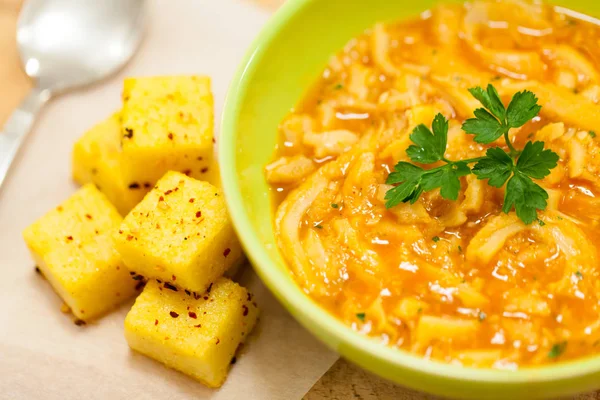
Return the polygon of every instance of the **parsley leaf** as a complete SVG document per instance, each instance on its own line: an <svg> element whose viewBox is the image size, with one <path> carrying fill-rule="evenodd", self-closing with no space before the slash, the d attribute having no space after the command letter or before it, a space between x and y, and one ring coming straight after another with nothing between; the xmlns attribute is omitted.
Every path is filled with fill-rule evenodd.
<svg viewBox="0 0 600 400"><path fill-rule="evenodd" d="M531 91L523 91L515 94L512 99L507 109L507 125L511 128L516 128L521 126L536 116L542 108L537 103L537 98Z"/></svg>
<svg viewBox="0 0 600 400"><path fill-rule="evenodd" d="M498 188L502 187L510 177L514 167L512 158L502 149L498 147L487 149L486 155L483 159L477 162L473 169L473 173L480 179L488 179L488 184Z"/></svg>
<svg viewBox="0 0 600 400"><path fill-rule="evenodd" d="M519 171L532 178L541 179L550 174L550 170L556 167L559 157L556 153L549 149L544 149L544 142L538 141L533 143L529 141L524 148L518 159L516 167Z"/></svg>
<svg viewBox="0 0 600 400"><path fill-rule="evenodd" d="M407 162L399 162L394 168L395 172L390 173L386 181L387 184L395 184L399 183L399 185L394 188L387 191L385 197L386 202L385 206L388 208L395 206L402 202L408 202L415 203L423 190L421 186L421 179L425 170Z"/></svg>
<svg viewBox="0 0 600 400"><path fill-rule="evenodd" d="M504 106L500 98L498 93L493 85L488 84L486 91L479 87L469 89L469 92L487 109L499 120L502 121L504 120L506 115L506 111Z"/></svg>
<svg viewBox="0 0 600 400"><path fill-rule="evenodd" d="M416 127L411 134L410 138L416 145L409 146L406 152L412 161L427 164L434 163L443 159L447 144L448 122L442 114L437 114L433 121L432 128L433 132L428 129L425 125L421 124Z"/></svg>
<svg viewBox="0 0 600 400"><path fill-rule="evenodd" d="M364 312L362 313L357 313L356 316L359 320L364 322L366 315Z"/></svg>
<svg viewBox="0 0 600 400"><path fill-rule="evenodd" d="M541 187L535 183L527 176L516 170L513 176L508 182L506 187L503 208L503 212L508 213L514 206L517 216L526 224L530 224L537 219L537 210L544 210L547 205L548 193Z"/></svg>
<svg viewBox="0 0 600 400"><path fill-rule="evenodd" d="M487 144L493 142L503 135L506 129L491 113L484 109L481 108L474 111L475 118L468 119L463 123L462 128L465 132L475 135L474 140L478 143Z"/></svg>
<svg viewBox="0 0 600 400"><path fill-rule="evenodd" d="M440 193L443 198L450 200L457 200L460 189L460 182L459 178L462 176L469 175L471 171L467 164L462 162L455 162L457 163L448 164L443 166L426 172L422 177L422 189L425 191L429 191L439 187L441 188Z"/></svg>

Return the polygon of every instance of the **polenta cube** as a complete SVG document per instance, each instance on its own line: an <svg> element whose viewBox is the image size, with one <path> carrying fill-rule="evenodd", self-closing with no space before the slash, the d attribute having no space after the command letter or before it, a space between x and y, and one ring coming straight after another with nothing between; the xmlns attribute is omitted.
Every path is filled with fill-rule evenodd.
<svg viewBox="0 0 600 400"><path fill-rule="evenodd" d="M123 175L121 148L121 130L120 113L115 113L109 118L95 126L83 135L74 145L72 161L73 177L75 181L81 184L94 183L106 196L122 215L126 215L144 196L156 182L126 181Z"/></svg>
<svg viewBox="0 0 600 400"><path fill-rule="evenodd" d="M153 77L129 78L124 81L122 119L122 146L125 159L124 170L127 181L155 182L168 171L178 171L201 180L210 179L209 173L214 166L213 145L213 98L208 77L200 76L173 76L169 77Z"/></svg>
<svg viewBox="0 0 600 400"><path fill-rule="evenodd" d="M199 181L177 172L169 172L158 182L156 186L125 218L115 238L115 244L125 263L130 270L148 278L155 278L192 291L202 293L231 266L239 262L242 256L242 251L226 209L225 201L221 190L206 182Z"/></svg>
<svg viewBox="0 0 600 400"><path fill-rule="evenodd" d="M136 286L140 283L133 280L112 244L112 237L121 222L122 218L106 197L92 184L87 184L63 203L25 229L23 236L40 270L69 307L77 318L86 321L102 315L136 293Z"/></svg>
<svg viewBox="0 0 600 400"><path fill-rule="evenodd" d="M168 366L191 376L209 387L220 387L225 380L232 360L238 347L254 327L258 314L258 309L246 289L226 278L220 278L211 287L210 291L201 296L188 291L178 290L166 283L159 283L154 280L150 281L128 314L125 321L125 336L131 348Z"/></svg>

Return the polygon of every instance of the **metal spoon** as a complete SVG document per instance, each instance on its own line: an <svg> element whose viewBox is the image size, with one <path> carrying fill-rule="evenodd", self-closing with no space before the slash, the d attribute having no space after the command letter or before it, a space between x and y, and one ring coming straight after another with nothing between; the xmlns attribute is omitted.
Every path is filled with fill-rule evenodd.
<svg viewBox="0 0 600 400"><path fill-rule="evenodd" d="M22 63L27 74L37 82L34 88L13 113L0 133L0 188L26 134L30 131L38 111L53 96L97 81L119 70L131 57L140 44L144 32L145 10L146 0L28 0L23 6L17 25L17 43Z"/></svg>

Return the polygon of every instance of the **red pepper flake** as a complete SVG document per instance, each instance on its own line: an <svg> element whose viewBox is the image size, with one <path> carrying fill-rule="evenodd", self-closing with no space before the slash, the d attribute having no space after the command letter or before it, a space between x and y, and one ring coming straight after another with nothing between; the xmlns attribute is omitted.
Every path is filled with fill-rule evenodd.
<svg viewBox="0 0 600 400"><path fill-rule="evenodd" d="M203 167L205 168L202 168L200 172L204 174L204 173L208 172L209 168L207 167Z"/></svg>
<svg viewBox="0 0 600 400"><path fill-rule="evenodd" d="M213 284L214 283L210 283L206 291L206 292L208 295L211 291Z"/></svg>
<svg viewBox="0 0 600 400"><path fill-rule="evenodd" d="M197 217L195 218L200 218L202 216L202 212L201 211L197 211L195 215Z"/></svg>
<svg viewBox="0 0 600 400"><path fill-rule="evenodd" d="M190 198L189 201L189 203L194 203L195 199L194 198Z"/></svg>
<svg viewBox="0 0 600 400"><path fill-rule="evenodd" d="M156 229L160 229L160 226L158 222L156 225Z"/></svg>
<svg viewBox="0 0 600 400"><path fill-rule="evenodd" d="M201 156L197 157L198 162L199 161L202 161L204 159L202 158L204 157Z"/></svg>
<svg viewBox="0 0 600 400"><path fill-rule="evenodd" d="M39 267L37 266L35 266L35 272L39 274L43 274L42 273Z"/></svg>
<svg viewBox="0 0 600 400"><path fill-rule="evenodd" d="M213 144L217 142L216 141L214 137L212 139Z"/></svg>
<svg viewBox="0 0 600 400"><path fill-rule="evenodd" d="M66 237L67 241L73 241L73 236L70 236L70 235Z"/></svg>
<svg viewBox="0 0 600 400"><path fill-rule="evenodd" d="M121 230L118 231L119 234L123 234L123 231Z"/></svg>
<svg viewBox="0 0 600 400"><path fill-rule="evenodd" d="M208 296L204 296L203 298L204 300L208 300L209 297Z"/></svg>
<svg viewBox="0 0 600 400"><path fill-rule="evenodd" d="M248 307L245 305L242 306L243 310L243 316L247 316L249 311Z"/></svg>
<svg viewBox="0 0 600 400"><path fill-rule="evenodd" d="M126 238L127 241L130 241L134 239L134 236L133 236L129 234L128 234Z"/></svg>
<svg viewBox="0 0 600 400"><path fill-rule="evenodd" d="M171 140L173 140L174 135L172 135L174 134L170 132L168 135L168 138Z"/></svg>
<svg viewBox="0 0 600 400"><path fill-rule="evenodd" d="M55 209L59 212L62 212L63 211L63 207L61 206L59 206Z"/></svg>
<svg viewBox="0 0 600 400"><path fill-rule="evenodd" d="M133 276L137 275L136 272L130 271L130 275Z"/></svg>
<svg viewBox="0 0 600 400"><path fill-rule="evenodd" d="M140 281L136 284L135 289L136 290L140 290L144 288L146 283L145 281Z"/></svg>
<svg viewBox="0 0 600 400"><path fill-rule="evenodd" d="M223 256L226 257L230 254L231 250L230 248L226 248L223 253Z"/></svg>
<svg viewBox="0 0 600 400"><path fill-rule="evenodd" d="M116 269L119 270L120 270L120 266L117 266Z"/></svg>
<svg viewBox="0 0 600 400"><path fill-rule="evenodd" d="M80 309L80 313L85 314L85 311L82 309Z"/></svg>
<svg viewBox="0 0 600 400"><path fill-rule="evenodd" d="M74 324L78 326L82 326L86 325L86 322L80 319L76 319L75 321L74 319Z"/></svg>
<svg viewBox="0 0 600 400"><path fill-rule="evenodd" d="M127 187L130 189L139 189L140 187L139 183L135 182L133 183L132 183Z"/></svg>
<svg viewBox="0 0 600 400"><path fill-rule="evenodd" d="M191 292L189 290L185 289L185 293L189 296L191 295Z"/></svg>
<svg viewBox="0 0 600 400"><path fill-rule="evenodd" d="M252 302L252 305L257 308L258 307L256 302Z"/></svg>
<svg viewBox="0 0 600 400"><path fill-rule="evenodd" d="M124 134L124 138L129 138L130 140L133 136L133 132L134 133L132 129L127 127L123 129L127 132Z"/></svg>
<svg viewBox="0 0 600 400"><path fill-rule="evenodd" d="M201 328L201 324L197 324L199 325L194 325L194 327L199 328Z"/></svg>
<svg viewBox="0 0 600 400"><path fill-rule="evenodd" d="M159 322L156 318L154 324L155 326L158 325Z"/></svg>
<svg viewBox="0 0 600 400"><path fill-rule="evenodd" d="M172 275L172 280L175 281L177 279L175 275Z"/></svg>
<svg viewBox="0 0 600 400"><path fill-rule="evenodd" d="M184 170L183 172L186 176L190 176L190 175L192 171L189 169Z"/></svg>
<svg viewBox="0 0 600 400"><path fill-rule="evenodd" d="M136 275L131 278L134 280L139 281L144 279L145 278L141 275Z"/></svg>
<svg viewBox="0 0 600 400"><path fill-rule="evenodd" d="M159 199L159 201L164 201L164 197L162 196L160 196Z"/></svg>
<svg viewBox="0 0 600 400"><path fill-rule="evenodd" d="M166 191L165 190L164 194L167 195L171 194L173 191L174 190L170 189Z"/></svg>
<svg viewBox="0 0 600 400"><path fill-rule="evenodd" d="M247 301L251 301L252 297L251 293L249 292L247 292Z"/></svg>
<svg viewBox="0 0 600 400"><path fill-rule="evenodd" d="M233 365L237 362L237 358L235 356L231 359L230 364Z"/></svg>
<svg viewBox="0 0 600 400"><path fill-rule="evenodd" d="M151 186L151 183L147 182L146 181L143 185L145 189L147 189L151 188L152 184Z"/></svg>
<svg viewBox="0 0 600 400"><path fill-rule="evenodd" d="M194 299L199 300L201 296L198 294L194 292L193 294L194 298Z"/></svg>
<svg viewBox="0 0 600 400"><path fill-rule="evenodd" d="M195 312L191 312L191 310L188 314L190 318L196 319L197 317L196 313Z"/></svg>
<svg viewBox="0 0 600 400"><path fill-rule="evenodd" d="M155 280L160 284L162 284L162 281L159 279Z"/></svg>
<svg viewBox="0 0 600 400"><path fill-rule="evenodd" d="M85 214L85 216L88 220L92 220L94 218L89 214Z"/></svg>
<svg viewBox="0 0 600 400"><path fill-rule="evenodd" d="M218 338L217 337L216 344L217 346L220 342L220 339Z"/></svg>
<svg viewBox="0 0 600 400"><path fill-rule="evenodd" d="M99 232L96 228L95 230L95 234L98 235L99 233Z"/></svg>
<svg viewBox="0 0 600 400"><path fill-rule="evenodd" d="M176 318L180 315L179 314L173 311L170 311L170 315L172 318Z"/></svg>
<svg viewBox="0 0 600 400"><path fill-rule="evenodd" d="M176 192L179 190L179 187L176 187L172 190Z"/></svg>
<svg viewBox="0 0 600 400"><path fill-rule="evenodd" d="M174 286L168 282L165 282L164 285L165 288L176 292L179 290Z"/></svg>

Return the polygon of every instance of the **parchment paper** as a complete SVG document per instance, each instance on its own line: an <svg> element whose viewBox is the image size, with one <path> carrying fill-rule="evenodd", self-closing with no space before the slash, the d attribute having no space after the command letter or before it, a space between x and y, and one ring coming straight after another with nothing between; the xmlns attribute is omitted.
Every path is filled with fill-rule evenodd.
<svg viewBox="0 0 600 400"><path fill-rule="evenodd" d="M116 76L94 87L54 99L44 109L18 158L0 195L0 399L187 399L192 398L261 400L300 399L337 358L300 327L266 290L249 267L243 271L240 281L255 293L262 311L261 321L232 371L224 387L217 391L207 389L186 376L130 351L123 336L123 319L132 302L95 323L82 327L75 326L69 317L59 311L62 302L43 278L34 272L34 265L21 238L23 228L65 199L77 188L70 179L70 155L73 142L87 129L119 107L122 79L128 75L204 73L212 76L218 125L226 89L245 50L273 9L259 6L249 0L156 0L151 2L149 30L141 49L128 67ZM0 0L0 123L28 89L28 83L19 71L13 44L17 0Z"/></svg>

